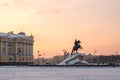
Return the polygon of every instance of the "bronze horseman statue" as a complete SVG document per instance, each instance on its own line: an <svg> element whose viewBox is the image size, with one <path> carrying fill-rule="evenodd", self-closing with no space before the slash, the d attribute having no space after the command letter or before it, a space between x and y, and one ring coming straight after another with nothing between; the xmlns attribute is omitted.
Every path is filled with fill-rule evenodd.
<svg viewBox="0 0 120 80"><path fill-rule="evenodd" d="M76 53L78 53L78 49L82 49L84 48L80 45L81 41L76 39L75 40L74 44L71 54Z"/></svg>

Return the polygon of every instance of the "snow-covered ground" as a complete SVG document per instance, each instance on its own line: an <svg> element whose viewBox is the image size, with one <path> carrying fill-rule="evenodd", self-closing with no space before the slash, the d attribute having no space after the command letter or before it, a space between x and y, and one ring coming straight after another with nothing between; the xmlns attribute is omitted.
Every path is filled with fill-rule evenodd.
<svg viewBox="0 0 120 80"><path fill-rule="evenodd" d="M31 67L21 66L20 67L14 66L0 66L0 80L120 80L120 68L114 67L101 67L103 68L99 67L37 67L39 66L35 67Z"/></svg>

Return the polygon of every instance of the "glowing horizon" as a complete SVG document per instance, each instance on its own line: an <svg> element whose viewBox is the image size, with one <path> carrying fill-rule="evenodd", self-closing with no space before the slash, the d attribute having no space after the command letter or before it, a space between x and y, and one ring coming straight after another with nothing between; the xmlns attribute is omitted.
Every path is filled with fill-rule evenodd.
<svg viewBox="0 0 120 80"><path fill-rule="evenodd" d="M63 53L63 49L66 49L70 53L73 46L73 44L75 39L80 39L82 43L81 44L84 49L80 51L83 52L87 54L92 53L96 50L98 50L97 51L96 55L101 54L107 55L110 54L115 54L115 51L120 52L120 23L120 11L119 9L120 5L120 1L118 0L66 0L35 0L0 0L0 32L5 32L14 31L14 33L17 33L22 31L29 35L32 33L34 37L35 42L34 45L34 54L36 58L37 56L37 51L39 50L41 54L46 53L44 57L51 57L55 55L62 55Z"/></svg>

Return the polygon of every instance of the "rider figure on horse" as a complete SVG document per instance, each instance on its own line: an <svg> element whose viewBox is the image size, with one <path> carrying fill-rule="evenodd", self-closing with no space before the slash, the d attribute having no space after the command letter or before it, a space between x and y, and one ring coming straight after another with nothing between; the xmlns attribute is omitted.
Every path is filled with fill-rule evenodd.
<svg viewBox="0 0 120 80"><path fill-rule="evenodd" d="M77 52L79 48L82 49L82 45L81 47L80 42L81 44L80 40L75 39L74 46L71 53L72 55L74 52L79 53Z"/></svg>

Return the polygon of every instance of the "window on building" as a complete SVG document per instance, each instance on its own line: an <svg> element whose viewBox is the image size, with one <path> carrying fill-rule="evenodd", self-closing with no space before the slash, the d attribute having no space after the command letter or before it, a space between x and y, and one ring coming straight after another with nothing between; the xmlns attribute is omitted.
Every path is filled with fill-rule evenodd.
<svg viewBox="0 0 120 80"><path fill-rule="evenodd" d="M22 58L22 61L24 61L24 58Z"/></svg>
<svg viewBox="0 0 120 80"><path fill-rule="evenodd" d="M6 52L6 42L2 42L2 54L4 54L5 56Z"/></svg>
<svg viewBox="0 0 120 80"><path fill-rule="evenodd" d="M12 44L13 43L9 42L7 44L7 54L9 55L13 55L12 48Z"/></svg>
<svg viewBox="0 0 120 80"><path fill-rule="evenodd" d="M28 58L26 58L26 61L28 61Z"/></svg>
<svg viewBox="0 0 120 80"><path fill-rule="evenodd" d="M0 44L0 56L2 54L1 51L1 41Z"/></svg>

